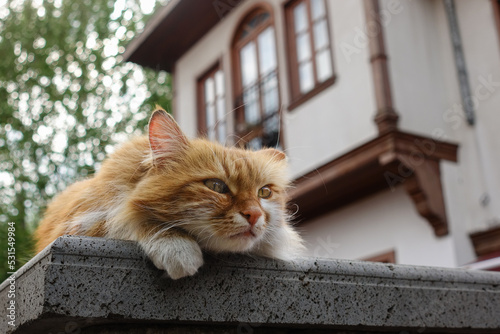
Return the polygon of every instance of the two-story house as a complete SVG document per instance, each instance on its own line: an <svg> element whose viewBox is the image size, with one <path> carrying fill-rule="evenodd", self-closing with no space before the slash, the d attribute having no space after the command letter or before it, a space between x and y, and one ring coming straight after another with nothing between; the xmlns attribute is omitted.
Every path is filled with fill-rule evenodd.
<svg viewBox="0 0 500 334"><path fill-rule="evenodd" d="M472 266L489 269L500 268L500 13L498 1L484 0L172 0L155 14L144 31L126 48L125 59L145 66L170 72L173 77L173 115L189 136L203 135L230 145L242 145L254 149L264 146L280 147L288 156L295 187L290 192L292 210L297 212L298 225L307 242L309 255L314 256L455 267L477 262Z"/></svg>

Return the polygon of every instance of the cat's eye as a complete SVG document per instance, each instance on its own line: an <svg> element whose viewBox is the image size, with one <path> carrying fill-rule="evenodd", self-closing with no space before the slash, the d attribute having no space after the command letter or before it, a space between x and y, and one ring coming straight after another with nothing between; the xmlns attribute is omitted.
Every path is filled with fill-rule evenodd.
<svg viewBox="0 0 500 334"><path fill-rule="evenodd" d="M222 180L218 179L208 179L204 181L205 186L206 186L210 189L218 193L224 194L229 192L229 188L228 187Z"/></svg>
<svg viewBox="0 0 500 334"><path fill-rule="evenodd" d="M269 186L265 186L261 188L260 188L258 192L258 196L261 198L266 199L271 197L272 193L272 191Z"/></svg>

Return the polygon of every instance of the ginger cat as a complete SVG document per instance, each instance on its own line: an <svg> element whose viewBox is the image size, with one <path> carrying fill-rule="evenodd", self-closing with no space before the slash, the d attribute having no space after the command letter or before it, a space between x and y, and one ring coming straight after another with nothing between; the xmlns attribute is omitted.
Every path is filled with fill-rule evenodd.
<svg viewBox="0 0 500 334"><path fill-rule="evenodd" d="M217 252L246 252L276 259L289 260L299 256L304 247L301 236L290 226L285 208L286 200L286 189L289 183L286 170L286 158L283 152L271 148L253 152L236 148L227 148L215 143L202 139L189 140L169 114L160 109L154 112L149 123L149 135L137 138L123 145L103 163L101 170L92 178L73 184L53 200L35 234L39 252L59 236L70 234L122 239L137 241L146 254L159 269L165 270L172 279L193 275L203 263L202 249Z"/></svg>

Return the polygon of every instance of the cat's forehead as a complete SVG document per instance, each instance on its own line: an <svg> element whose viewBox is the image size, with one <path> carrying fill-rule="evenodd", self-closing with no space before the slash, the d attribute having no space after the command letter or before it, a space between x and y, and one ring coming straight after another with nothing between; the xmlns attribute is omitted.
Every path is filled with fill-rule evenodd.
<svg viewBox="0 0 500 334"><path fill-rule="evenodd" d="M239 188L246 188L251 189L269 184L274 184L278 186L286 186L287 180L283 162L278 161L269 155L263 154L259 151L252 151L236 148L229 148L218 145L204 142L200 147L204 162L208 173L212 173L214 177L222 178L228 181L233 185Z"/></svg>
<svg viewBox="0 0 500 334"><path fill-rule="evenodd" d="M239 149L223 149L216 158L220 163L226 175L230 180L239 183L237 184L254 183L262 183L269 182L269 178L271 177L270 173L273 167L271 161L265 161L258 153Z"/></svg>

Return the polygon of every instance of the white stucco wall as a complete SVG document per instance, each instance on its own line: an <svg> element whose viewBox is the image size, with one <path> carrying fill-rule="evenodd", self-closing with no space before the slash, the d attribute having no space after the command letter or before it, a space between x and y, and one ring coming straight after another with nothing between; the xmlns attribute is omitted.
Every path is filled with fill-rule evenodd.
<svg viewBox="0 0 500 334"><path fill-rule="evenodd" d="M457 138L461 135L464 141L468 140L477 162L477 167L483 178L481 185L481 197L489 196L489 203L481 206L484 212L484 218L479 222L471 226L472 230L484 229L493 224L500 224L500 109L500 49L498 32L494 19L493 7L490 1L484 0L471 2L462 0L456 2L458 18L461 32L468 71L472 97L475 102L476 123L473 127L469 127L464 124L456 128ZM477 196L474 200L478 200Z"/></svg>
<svg viewBox="0 0 500 334"><path fill-rule="evenodd" d="M457 265L454 252L452 236L436 237L430 224L417 214L413 203L407 195L403 188L399 187L392 192L386 191L370 197L330 214L325 215L299 228L306 240L308 249L308 256L353 259L363 259L389 251L395 250L397 264L425 265L453 267Z"/></svg>
<svg viewBox="0 0 500 334"><path fill-rule="evenodd" d="M459 164L442 163L442 178L450 228L456 251L458 264L470 262L474 257L469 238L469 232L483 230L500 222L500 174L499 153L500 137L500 114L497 109L500 104L500 48L491 3L487 0L470 1L462 0L455 1L457 15L469 79L472 98L475 102L476 123L472 126L466 123L463 116L462 104L446 12L443 1L424 0L420 1L401 0L402 11L393 16L386 28L386 41L389 58L390 73L396 110L400 115L400 126L403 130L423 134L438 139L459 143ZM382 7L387 6L393 0L382 0Z"/></svg>
<svg viewBox="0 0 500 334"><path fill-rule="evenodd" d="M448 46L449 42L448 38L441 40L437 32L446 22L445 18L438 18L437 7L442 5L442 1L425 0L421 1L401 0L400 5L400 10L386 19L385 28L385 38L394 106L400 117L399 124L401 129L429 136L437 129L445 128L442 113L447 107L447 101L444 92L447 86L444 84L443 69L448 72L451 68L449 62L454 60L447 58L443 59L441 49ZM386 10L394 0L382 0L381 5L382 10Z"/></svg>

